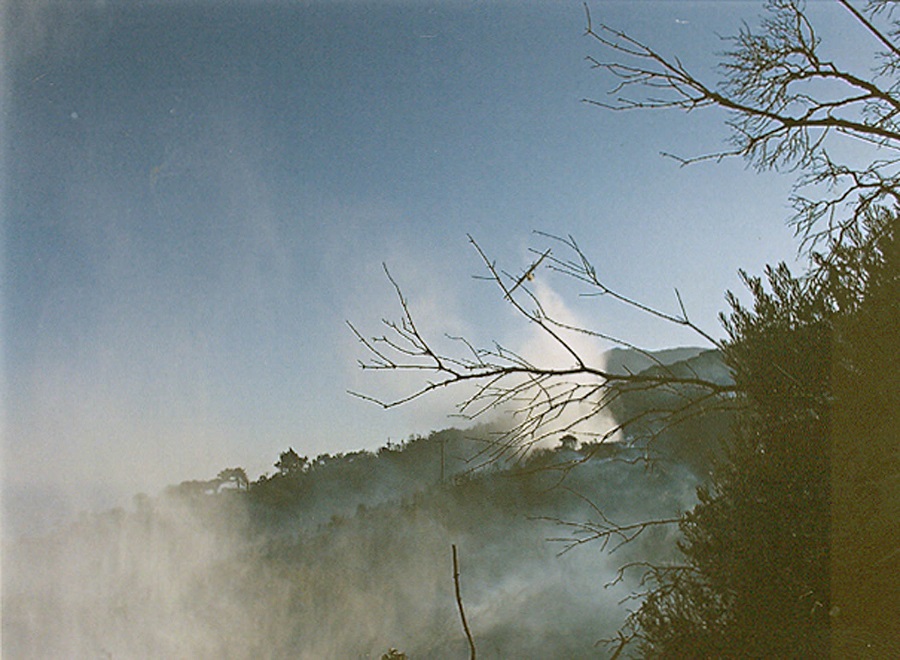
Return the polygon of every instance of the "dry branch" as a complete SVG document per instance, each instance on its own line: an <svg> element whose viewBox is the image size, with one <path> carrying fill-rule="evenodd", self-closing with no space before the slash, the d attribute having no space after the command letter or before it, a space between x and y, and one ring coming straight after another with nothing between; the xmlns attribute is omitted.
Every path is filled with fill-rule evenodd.
<svg viewBox="0 0 900 660"><path fill-rule="evenodd" d="M470 660L476 660L476 650L475 643L466 619L461 595L460 580L457 546L452 544L453 575L456 600L461 621L470 651Z"/></svg>
<svg viewBox="0 0 900 660"><path fill-rule="evenodd" d="M472 469L505 458L517 460L536 444L556 433L575 433L620 397L622 390L687 389L697 393L696 399L727 398L734 394L734 386L715 382L693 373L676 374L645 351L605 333L567 324L553 317L529 288L526 276L510 277L500 270L471 235L469 239L488 273L483 278L498 288L504 303L510 305L520 318L533 325L568 357L561 362L545 365L495 342L490 348L477 347L464 337L447 337L461 350L442 353L416 324L409 302L386 266L385 272L402 308L399 321L382 320L386 333L369 338L348 322L352 331L369 354L369 361L360 361L361 369L376 371L405 371L423 374L423 383L405 395L387 400L369 394L350 392L355 396L387 408L403 405L445 388L472 385L473 389L457 405L457 415L473 420L492 411L511 411L512 423L484 450ZM524 270L527 276L543 263L550 269L587 286L586 296L605 296L656 319L690 329L716 349L720 343L689 319L679 298L679 313L673 314L654 309L605 285L575 240L537 232L538 236L557 244L543 250L532 250L537 258ZM578 351L570 337L576 333L634 349L658 366L652 373L615 373ZM625 426L619 423L614 431L599 434L600 440L608 440ZM551 250L561 246L570 256L557 256ZM597 438L599 433L581 433Z"/></svg>
<svg viewBox="0 0 900 660"><path fill-rule="evenodd" d="M900 23L889 15L878 21L879 10L889 5L883 0L872 2L861 12L847 0L836 0L848 12L850 30L857 25L881 47L881 65L864 74L822 56L821 39L806 16L802 1L784 0L769 3L758 32L745 26L737 35L726 39L731 47L720 66L722 78L713 84L690 72L677 57L670 57L622 31L601 23L595 24L586 4L587 34L611 60L587 57L592 66L610 76L609 100L583 99L588 103L615 111L643 109L675 109L688 112L708 107L728 111L731 148L689 157L666 154L684 165L739 156L759 170L803 170L791 196L795 212L791 221L806 248L836 237L851 227L858 227L870 206L900 204L897 191L900 177L900 105L900 48L895 41ZM866 165L857 165L834 158L848 142L870 146L878 155Z"/></svg>

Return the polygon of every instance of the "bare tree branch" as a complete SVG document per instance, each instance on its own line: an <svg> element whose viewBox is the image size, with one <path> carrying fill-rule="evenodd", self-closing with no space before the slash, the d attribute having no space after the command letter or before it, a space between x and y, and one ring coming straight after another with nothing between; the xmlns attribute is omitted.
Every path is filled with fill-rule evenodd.
<svg viewBox="0 0 900 660"><path fill-rule="evenodd" d="M624 295L618 293L607 286L598 278L595 268L572 236L564 238L543 232L534 232L539 235L562 244L573 252L576 258L569 260L563 260L550 257L550 268L589 285L595 290L583 295L606 296L612 298L625 305L667 322L685 327L691 330L715 347L720 347L720 342L689 320L679 294L676 290L676 295L682 315L675 315L669 314L650 307ZM594 331L577 330L586 334L598 336Z"/></svg>
<svg viewBox="0 0 900 660"><path fill-rule="evenodd" d="M900 81L895 77L900 67L900 49L896 42L898 22L888 16L889 32L876 26L876 16L887 3L875 2L861 12L847 0L837 0L855 23L887 50L879 54L884 62L878 71L866 76L821 57L820 38L805 13L801 0L772 0L758 32L745 27L735 36L727 39L732 45L720 67L724 77L716 84L707 83L687 69L678 58L668 56L625 33L602 23L595 25L586 4L587 35L613 58L607 62L590 56L588 62L611 77L610 101L584 100L589 103L617 111L640 109L679 109L685 111L714 107L728 111L732 148L696 156L673 156L683 165L738 156L745 159L758 169L804 169L805 173L796 184L792 198L795 212L791 222L808 249L852 225L858 226L865 209L875 204L899 204L896 192L900 177L897 160L885 158L865 167L836 162L832 154L840 138L860 142L881 151L900 149ZM835 215L849 208L850 216L838 220Z"/></svg>
<svg viewBox="0 0 900 660"><path fill-rule="evenodd" d="M900 58L900 49L892 42L888 36L879 30L858 10L847 0L838 0L848 11L852 13L857 20L862 24L892 53L896 56Z"/></svg>
<svg viewBox="0 0 900 660"><path fill-rule="evenodd" d="M476 649L473 637L467 622L462 601L460 585L460 574L458 558L457 546L452 543L453 580L454 578L455 595L460 617L464 631L470 650L470 660L476 660Z"/></svg>
<svg viewBox="0 0 900 660"><path fill-rule="evenodd" d="M539 519L554 523L572 530L572 536L548 538L552 542L562 542L566 544L563 550L557 554L562 555L583 544L598 541L601 551L606 550L611 540L617 541L610 549L610 553L632 541L649 528L661 526L676 525L681 521L681 517L661 518L624 524L615 523L607 518L597 509L600 518L594 521L576 522L547 517Z"/></svg>
<svg viewBox="0 0 900 660"><path fill-rule="evenodd" d="M420 372L426 379L410 393L388 400L355 391L352 395L387 408L400 406L442 389L468 384L474 387L457 405L457 414L472 420L493 411L508 411L513 423L490 445L485 447L475 468L502 458L516 459L525 455L532 446L555 433L574 433L614 402L624 386L635 392L641 389L690 388L701 403L710 397L727 399L735 393L733 385L714 382L695 373L674 373L645 351L637 350L659 366L655 372L617 373L606 369L598 358L582 354L571 341L574 334L594 337L628 347L633 345L601 332L574 326L554 318L529 288L527 276L506 276L470 235L469 239L488 273L483 278L498 288L503 301L569 358L553 364L543 364L498 343L488 348L478 347L463 337L446 337L462 348L451 353L439 351L415 322L410 305L390 271L384 268L401 306L401 319L381 321L387 331L380 336L366 337L350 322L350 329L369 354L369 360L359 362L362 370ZM569 251L570 257L553 255L552 247L533 251L538 257L523 272L533 275L539 264L589 286L585 296L605 296L656 319L692 330L714 347L720 346L717 340L690 321L676 292L680 314L669 314L643 304L606 286L574 239L537 233ZM617 424L614 430L601 434L604 441L625 428Z"/></svg>

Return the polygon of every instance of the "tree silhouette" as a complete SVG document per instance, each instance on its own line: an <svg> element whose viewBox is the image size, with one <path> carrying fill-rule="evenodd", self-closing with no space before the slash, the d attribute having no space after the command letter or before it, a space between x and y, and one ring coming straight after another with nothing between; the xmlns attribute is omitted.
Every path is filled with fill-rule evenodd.
<svg viewBox="0 0 900 660"><path fill-rule="evenodd" d="M278 461L274 465L282 476L288 476L301 473L305 470L309 463L308 459L304 456L299 456L293 448L290 448L286 451L281 453Z"/></svg>
<svg viewBox="0 0 900 660"><path fill-rule="evenodd" d="M900 428L900 393L890 385L896 377L900 318L900 256L896 236L896 215L884 212L866 217L867 238L837 247L827 259L829 276L815 279L794 278L784 266L767 271L768 287L758 278L747 278L755 301L751 310L736 303L726 325L731 339L724 351L747 403L728 443L728 459L720 465L709 484L699 488L699 504L681 519L683 564L650 568L646 597L615 644L636 641L643 657L827 657L894 656L900 649L900 630L892 614L900 604L897 573L886 568L897 552L900 461L896 451Z"/></svg>
<svg viewBox="0 0 900 660"><path fill-rule="evenodd" d="M846 231L863 227L865 214L869 207L898 204L900 129L900 48L897 44L900 21L894 19L891 0L871 0L862 12L847 0L836 0L846 11L845 32L873 51L873 70L859 71L829 58L802 0L771 0L766 3L767 14L757 32L746 26L728 40L731 45L719 67L724 76L717 82L706 81L689 71L677 57L667 57L655 48L605 24L593 24L589 12L587 33L611 59L588 58L597 69L610 75L614 81L608 100L587 102L615 111L642 109L676 109L688 112L713 107L728 111L731 147L714 153L686 157L669 154L683 164L737 156L745 159L758 170L783 169L800 171L792 199L795 210L793 225L807 246L833 237L840 241ZM872 148L878 156L861 162L848 156L848 144Z"/></svg>
<svg viewBox="0 0 900 660"><path fill-rule="evenodd" d="M249 480L245 471L243 468L238 467L236 468L231 468L220 471L216 478L222 483L233 483L238 490L249 490Z"/></svg>

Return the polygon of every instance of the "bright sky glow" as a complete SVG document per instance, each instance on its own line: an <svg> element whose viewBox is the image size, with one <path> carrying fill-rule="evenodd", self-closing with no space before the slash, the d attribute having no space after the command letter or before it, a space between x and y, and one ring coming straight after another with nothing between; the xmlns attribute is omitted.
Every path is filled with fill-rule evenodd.
<svg viewBox="0 0 900 660"><path fill-rule="evenodd" d="M4 14L3 122L3 338L6 381L2 476L9 506L20 505L23 493L65 493L74 506L115 501L240 464L258 476L289 446L308 456L367 448L453 424L445 397L389 412L346 395L348 389L390 394L406 381L371 378L355 366L364 355L344 321L371 333L399 311L380 265L386 261L426 329L526 346L529 333L484 281L477 256L465 241L468 232L510 272L528 265L528 246L543 247L531 230L575 235L610 286L674 313L677 286L693 319L716 334L725 288L740 288L735 271L793 258L797 246L785 224L790 175L756 174L739 161L680 168L658 152L695 155L719 148L727 134L720 113L610 113L580 102L583 97L602 98L609 86L583 59L597 50L583 35L586 20L581 0L567 2L27 2L8 2ZM721 40L763 11L758 2L600 2L592 3L593 16L680 56L689 67L712 74ZM573 295L577 291L545 270L542 285L560 293L576 319L650 348L699 343L697 338Z"/></svg>

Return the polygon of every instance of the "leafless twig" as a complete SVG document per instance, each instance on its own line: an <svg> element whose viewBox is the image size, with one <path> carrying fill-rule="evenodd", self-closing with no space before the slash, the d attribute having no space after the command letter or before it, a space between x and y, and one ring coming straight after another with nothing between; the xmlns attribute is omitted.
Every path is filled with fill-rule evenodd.
<svg viewBox="0 0 900 660"><path fill-rule="evenodd" d="M353 324L347 323L371 359L359 362L363 370L417 372L427 377L421 385L408 394L389 400L354 391L350 394L390 409L446 388L470 383L474 389L457 404L457 414L472 420L492 411L510 410L514 422L484 449L480 466L503 457L515 459L552 434L575 432L616 400L624 386L633 389L690 388L706 395L726 398L734 392L733 385L714 382L693 373L674 373L646 352L636 348L659 366L654 372L618 373L606 369L599 361L580 352L570 338L577 333L626 346L632 345L601 332L572 326L553 317L527 285L527 277L507 278L476 241L469 237L487 272L485 279L497 286L504 302L561 350L569 359L557 364L543 364L498 343L488 348L478 347L464 337L449 337L461 350L451 353L439 351L416 323L411 308L400 287L386 267L384 271L398 298L402 314L398 321L382 320L387 332L380 336L366 337ZM633 307L659 320L689 328L717 348L718 342L688 319L681 304L679 315L659 311L606 287L575 240L538 232L539 236L557 242L572 254L571 259L554 255L550 249L535 251L537 258L524 272L533 273L540 264L588 286L588 295L607 295L623 305Z"/></svg>
<svg viewBox="0 0 900 660"><path fill-rule="evenodd" d="M476 649L473 636L468 625L464 610L461 594L460 581L460 576L457 547L454 543L452 546L453 575L455 590L455 596L462 624L470 650L470 660L476 660Z"/></svg>
<svg viewBox="0 0 900 660"><path fill-rule="evenodd" d="M587 58L593 67L612 78L607 100L584 99L588 103L615 111L643 109L675 109L689 112L705 108L718 108L729 112L730 148L690 157L668 155L683 165L740 156L759 170L805 170L796 183L792 199L795 210L792 222L805 247L812 248L851 226L858 226L869 206L899 204L900 162L896 155L900 148L900 50L895 41L900 22L887 15L877 26L879 10L888 3L877 0L860 12L847 0L837 0L851 19L846 29L860 28L859 37L872 37L880 49L881 66L863 74L824 57L819 36L799 1L771 2L757 32L746 26L737 35L726 39L731 45L720 67L722 78L713 84L692 73L677 57L671 57L620 30L594 20L586 3L587 34L611 59ZM836 161L833 153L844 153L847 142L868 145L884 157L869 160L870 166ZM849 208L848 217L838 216Z"/></svg>

